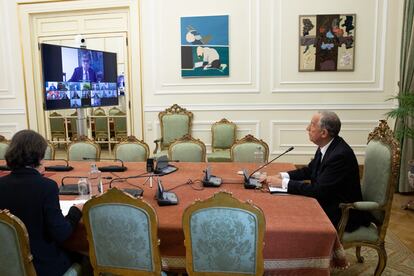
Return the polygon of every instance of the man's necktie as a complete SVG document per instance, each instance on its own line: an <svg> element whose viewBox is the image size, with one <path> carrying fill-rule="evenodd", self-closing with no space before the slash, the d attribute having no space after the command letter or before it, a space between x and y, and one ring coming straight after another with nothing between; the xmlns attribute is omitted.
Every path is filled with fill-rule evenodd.
<svg viewBox="0 0 414 276"><path fill-rule="evenodd" d="M321 149L318 149L315 156L315 167L314 172L315 170L315 176L319 175L318 174L318 173L320 166L322 158L322 154L320 150Z"/></svg>
<svg viewBox="0 0 414 276"><path fill-rule="evenodd" d="M89 80L89 72L87 71L85 71L85 79L88 80Z"/></svg>

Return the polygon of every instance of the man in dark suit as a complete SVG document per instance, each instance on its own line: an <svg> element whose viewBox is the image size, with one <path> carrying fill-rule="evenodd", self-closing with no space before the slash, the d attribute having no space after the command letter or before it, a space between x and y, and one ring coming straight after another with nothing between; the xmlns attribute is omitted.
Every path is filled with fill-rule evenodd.
<svg viewBox="0 0 414 276"><path fill-rule="evenodd" d="M61 248L60 244L70 236L82 215L81 206L71 206L68 215L64 217L60 208L57 182L42 176L42 163L47 145L46 140L39 134L31 130L23 130L16 133L13 137L5 156L8 166L13 170L10 174L0 178L0 209L6 209L23 221L28 231L31 251L36 272L40 276L60 276L70 267L73 261L70 254Z"/></svg>
<svg viewBox="0 0 414 276"><path fill-rule="evenodd" d="M71 78L70 77L69 82L76 82L85 81L96 82L97 80L95 71L90 67L90 60L89 55L86 54L82 55L82 66L77 67L75 68Z"/></svg>
<svg viewBox="0 0 414 276"><path fill-rule="evenodd" d="M337 227L341 216L340 203L345 203L358 201L362 201L362 196L360 184L359 171L357 160L352 149L342 138L338 136L341 126L340 120L334 112L328 111L320 111L313 115L312 119L307 128L310 140L318 146L313 160L305 167L278 175L270 176L261 180L266 182L271 186L287 188L287 193L308 196L317 199L319 203L335 227ZM348 232L355 230L361 225L368 226L370 221L368 215L364 213L350 211L350 219L346 228ZM306 180L310 181L310 183L304 182Z"/></svg>

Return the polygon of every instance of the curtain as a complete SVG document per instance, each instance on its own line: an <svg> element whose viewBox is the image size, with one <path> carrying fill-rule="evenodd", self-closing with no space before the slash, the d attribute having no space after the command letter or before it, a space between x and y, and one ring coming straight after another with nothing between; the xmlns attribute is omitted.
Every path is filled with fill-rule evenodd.
<svg viewBox="0 0 414 276"><path fill-rule="evenodd" d="M414 94L414 21L414 0L405 0L404 7L404 12L402 36L400 69L399 90L399 95ZM414 140L405 135L400 139L401 147L401 155L400 172L398 190L400 192L408 192L413 191L408 182L408 162L414 159ZM397 131L403 131L406 126L414 129L414 123L412 118L402 118L396 120L395 129Z"/></svg>

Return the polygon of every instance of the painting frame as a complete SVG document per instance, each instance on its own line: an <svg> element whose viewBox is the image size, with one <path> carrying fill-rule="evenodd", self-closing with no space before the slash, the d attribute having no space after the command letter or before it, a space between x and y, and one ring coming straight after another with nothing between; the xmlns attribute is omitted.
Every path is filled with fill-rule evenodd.
<svg viewBox="0 0 414 276"><path fill-rule="evenodd" d="M228 77L230 70L229 61L230 57L229 42L229 15L205 15L201 16L184 16L180 17L181 67L181 78L196 77Z"/></svg>
<svg viewBox="0 0 414 276"><path fill-rule="evenodd" d="M352 13L347 13L341 14L325 14L299 15L298 30L299 28L298 59L298 68L299 72L344 72L355 71L355 45L356 23L356 14Z"/></svg>

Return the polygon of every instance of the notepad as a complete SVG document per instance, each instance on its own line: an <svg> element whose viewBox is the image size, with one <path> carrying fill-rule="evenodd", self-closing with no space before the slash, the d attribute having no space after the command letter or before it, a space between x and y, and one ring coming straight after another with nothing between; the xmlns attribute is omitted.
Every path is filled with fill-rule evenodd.
<svg viewBox="0 0 414 276"><path fill-rule="evenodd" d="M60 205L62 212L62 214L66 216L68 213L70 208L74 205L84 203L88 200L60 200Z"/></svg>
<svg viewBox="0 0 414 276"><path fill-rule="evenodd" d="M270 186L269 185L269 189L270 193L287 193L287 188L276 187Z"/></svg>

